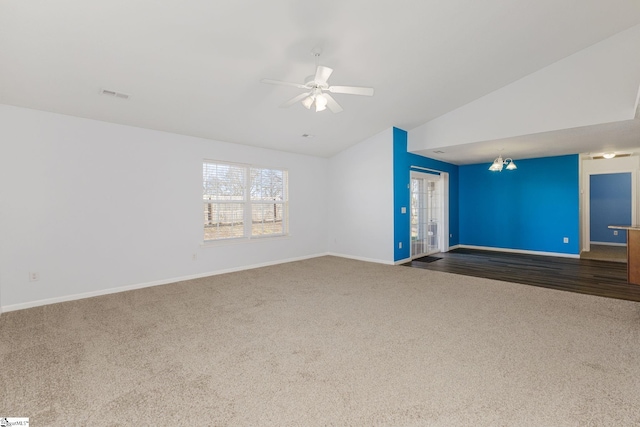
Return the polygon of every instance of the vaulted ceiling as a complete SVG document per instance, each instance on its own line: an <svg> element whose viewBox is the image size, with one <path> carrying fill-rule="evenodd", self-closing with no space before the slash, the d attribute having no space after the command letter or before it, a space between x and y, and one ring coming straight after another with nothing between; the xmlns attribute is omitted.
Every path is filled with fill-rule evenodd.
<svg viewBox="0 0 640 427"><path fill-rule="evenodd" d="M601 91L620 91L620 117L631 116L616 123L577 122L574 130L555 126L520 127L525 131L483 133L477 123L468 123L475 104L491 121L511 103L514 110L528 103L536 88L520 92L504 89L544 70L640 24L640 2L633 0L501 0L395 1L327 0L319 3L294 0L179 1L155 0L114 0L98 2L82 0L3 0L0 4L0 103L206 138L327 157L394 125L409 131L416 152L460 164L487 160L498 149L521 151L523 157L570 152L622 149L640 145L634 110L640 76L637 57L610 66L624 69L625 88L603 84L617 74L598 75L582 94L583 103L601 99ZM330 84L375 87L374 97L333 95L345 110L339 113L309 111L299 104L283 109L279 105L301 92L296 88L261 84L262 78L300 82L315 71L313 48L322 48L320 63L334 69ZM131 95L128 100L101 95L102 88ZM451 129L464 127L469 133L459 138L442 124L444 120ZM493 93L503 94L497 108L491 101Z"/></svg>

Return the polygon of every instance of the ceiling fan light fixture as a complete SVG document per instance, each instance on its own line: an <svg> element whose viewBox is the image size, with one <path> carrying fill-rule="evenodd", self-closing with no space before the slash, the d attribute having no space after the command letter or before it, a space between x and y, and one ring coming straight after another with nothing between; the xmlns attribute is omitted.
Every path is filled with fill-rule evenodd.
<svg viewBox="0 0 640 427"><path fill-rule="evenodd" d="M316 108L316 112L322 111L326 109L327 103L327 99L324 95L320 94L321 95L316 96L315 100Z"/></svg>
<svg viewBox="0 0 640 427"><path fill-rule="evenodd" d="M328 80L333 73L333 69L325 66L319 65L319 58L321 51L318 47L311 51L316 60L316 70L314 74L306 78L304 84L268 79L261 79L262 83L285 86L290 86L309 91L308 94L301 94L282 104L281 107L289 107L297 102L301 102L305 108L310 109L315 102L315 111L318 112L327 109L334 113L338 113L344 110L340 105L329 93L345 94L367 96L373 96L375 90L370 87L346 86L333 86L329 85ZM325 94L323 91L330 92Z"/></svg>
<svg viewBox="0 0 640 427"><path fill-rule="evenodd" d="M302 100L302 104L305 108L310 109L314 101L314 99L312 95L310 95Z"/></svg>

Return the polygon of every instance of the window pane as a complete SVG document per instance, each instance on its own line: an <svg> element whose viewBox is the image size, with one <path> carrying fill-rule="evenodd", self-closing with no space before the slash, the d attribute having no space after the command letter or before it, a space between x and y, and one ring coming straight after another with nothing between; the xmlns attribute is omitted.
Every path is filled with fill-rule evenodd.
<svg viewBox="0 0 640 427"><path fill-rule="evenodd" d="M231 238L244 237L244 225L243 216L244 208L242 203L204 203L204 240L210 240Z"/></svg>
<svg viewBox="0 0 640 427"><path fill-rule="evenodd" d="M270 200L281 201L286 200L286 171L273 169L251 168L251 186L250 188L251 200Z"/></svg>
<svg viewBox="0 0 640 427"><path fill-rule="evenodd" d="M203 162L203 200L229 200L238 201L245 200L246 167L236 165L220 163L213 163Z"/></svg>
<svg viewBox="0 0 640 427"><path fill-rule="evenodd" d="M282 203L252 203L252 236L278 234L284 234L284 224L283 220L284 208Z"/></svg>
<svg viewBox="0 0 640 427"><path fill-rule="evenodd" d="M204 240L215 240L233 238L249 238L253 236L274 235L282 235L287 233L287 201L288 182L286 170L258 168L245 165L204 160L203 166Z"/></svg>

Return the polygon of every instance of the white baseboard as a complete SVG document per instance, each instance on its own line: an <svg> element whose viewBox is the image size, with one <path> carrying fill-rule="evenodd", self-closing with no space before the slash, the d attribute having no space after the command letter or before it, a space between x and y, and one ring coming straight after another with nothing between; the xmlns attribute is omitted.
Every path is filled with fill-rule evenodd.
<svg viewBox="0 0 640 427"><path fill-rule="evenodd" d="M574 258L579 259L581 255L577 254L572 254L540 251L524 250L513 249L505 248L489 247L469 245L457 245L459 248L474 249L491 251L502 252L525 254L533 255L548 256L570 258Z"/></svg>
<svg viewBox="0 0 640 427"><path fill-rule="evenodd" d="M76 300L110 294L149 287L168 284L187 280L191 280L206 277L252 269L309 259L329 255L328 253L315 254L250 265L225 269L185 276L158 280L149 282L123 286L82 293L27 302L0 307L0 313L19 310L63 302Z"/></svg>
<svg viewBox="0 0 640 427"><path fill-rule="evenodd" d="M77 294L68 295L16 304L4 306L0 307L0 313L8 312L63 302L76 300L121 292L189 280L258 268L320 257L329 255L343 258L388 265L397 265L411 261L411 258L395 261L384 260L331 252L328 252L279 260L256 264L213 271L191 275L158 280L154 281L111 288ZM573 258L579 258L579 255L560 253L520 250L501 248L466 245L456 245L449 248L449 250L460 248L487 250L502 252L508 252L537 255L551 256Z"/></svg>
<svg viewBox="0 0 640 427"><path fill-rule="evenodd" d="M605 242L601 242L591 241L590 244L591 245L610 246L625 247L628 245L625 243L619 243Z"/></svg>

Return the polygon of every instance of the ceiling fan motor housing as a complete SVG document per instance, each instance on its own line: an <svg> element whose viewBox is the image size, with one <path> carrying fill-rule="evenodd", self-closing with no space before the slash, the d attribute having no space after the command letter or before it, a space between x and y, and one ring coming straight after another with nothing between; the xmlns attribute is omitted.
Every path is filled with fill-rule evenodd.
<svg viewBox="0 0 640 427"><path fill-rule="evenodd" d="M309 89L318 88L325 90L328 88L328 84L325 82L319 82L315 81L315 77L314 75L310 75L305 78L305 86L309 88Z"/></svg>

